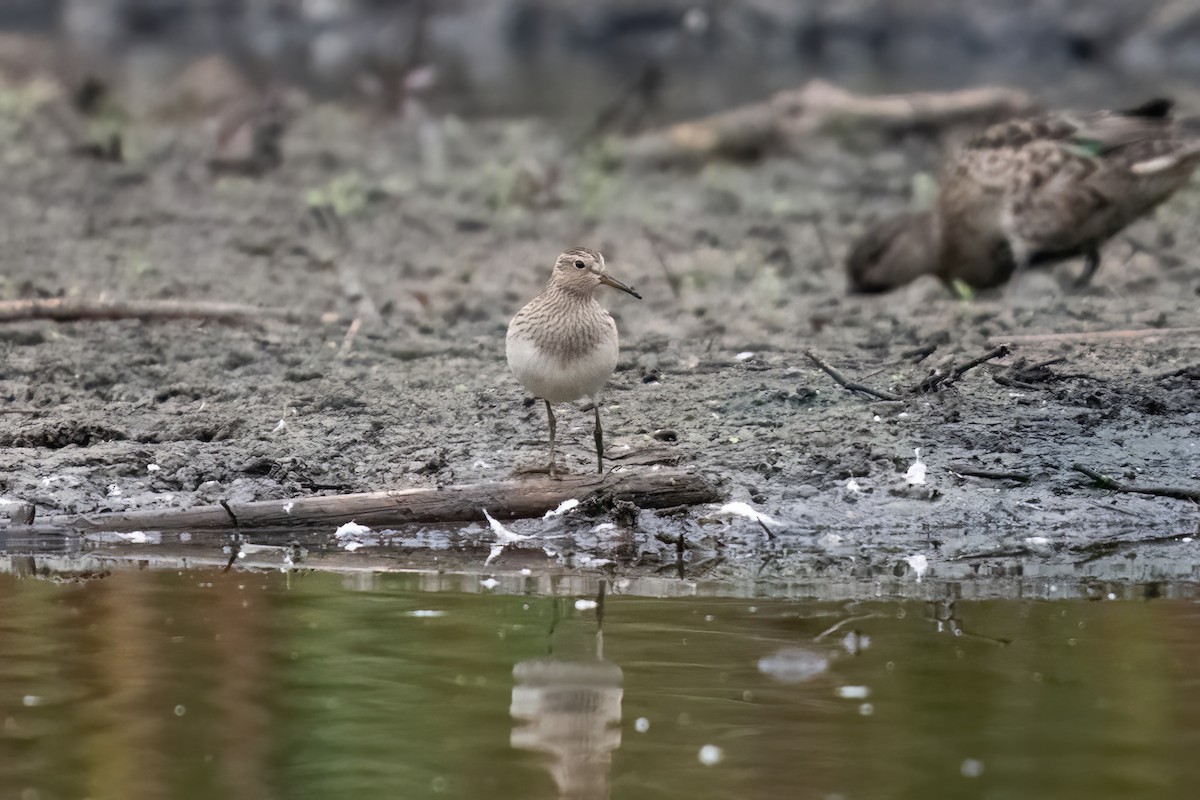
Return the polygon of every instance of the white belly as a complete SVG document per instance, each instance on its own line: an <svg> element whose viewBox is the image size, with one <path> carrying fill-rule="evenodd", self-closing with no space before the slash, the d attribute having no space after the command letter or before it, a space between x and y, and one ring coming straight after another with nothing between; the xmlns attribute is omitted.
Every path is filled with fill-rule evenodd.
<svg viewBox="0 0 1200 800"><path fill-rule="evenodd" d="M506 352L509 365L515 376L530 393L553 404L573 401L585 397L596 397L614 371L619 356L615 336L609 341L605 341L586 353L567 362L549 356L528 338L509 335L506 340Z"/></svg>

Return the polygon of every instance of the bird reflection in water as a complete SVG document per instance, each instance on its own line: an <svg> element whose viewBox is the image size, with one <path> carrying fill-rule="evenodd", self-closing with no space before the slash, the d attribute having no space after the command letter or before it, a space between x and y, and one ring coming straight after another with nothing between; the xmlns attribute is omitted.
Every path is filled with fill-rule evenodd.
<svg viewBox="0 0 1200 800"><path fill-rule="evenodd" d="M547 766L563 800L593 800L609 797L609 777L613 753L621 744L622 669L603 657L603 622L605 586L602 582L596 605L596 629L594 635L578 635L581 631L557 631L559 623L558 599L549 635L549 651L546 657L518 662L513 668L514 682L510 711L514 724L510 742L513 748L548 753ZM560 645L555 653L556 634Z"/></svg>

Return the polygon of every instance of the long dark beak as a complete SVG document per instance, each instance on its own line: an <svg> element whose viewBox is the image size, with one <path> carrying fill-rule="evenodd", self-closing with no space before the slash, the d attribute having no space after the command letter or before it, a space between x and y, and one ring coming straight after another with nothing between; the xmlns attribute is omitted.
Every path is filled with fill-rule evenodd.
<svg viewBox="0 0 1200 800"><path fill-rule="evenodd" d="M601 283L625 292L640 300L642 297L634 288L601 272L599 279Z"/></svg>

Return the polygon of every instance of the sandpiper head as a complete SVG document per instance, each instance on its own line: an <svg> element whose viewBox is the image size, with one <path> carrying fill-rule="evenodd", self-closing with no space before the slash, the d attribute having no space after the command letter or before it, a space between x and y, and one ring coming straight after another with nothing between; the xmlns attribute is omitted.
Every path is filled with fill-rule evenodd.
<svg viewBox="0 0 1200 800"><path fill-rule="evenodd" d="M641 295L628 285L606 274L606 266L603 256L597 251L586 248L572 248L561 254L557 260L551 278L551 285L569 291L582 293L590 295L599 285L604 284L628 293L639 299Z"/></svg>
<svg viewBox="0 0 1200 800"><path fill-rule="evenodd" d="M878 222L871 226L853 247L846 261L846 266L850 291L854 293L876 293L885 292L908 283L922 275L936 273L938 256L932 213L925 211L904 213Z"/></svg>

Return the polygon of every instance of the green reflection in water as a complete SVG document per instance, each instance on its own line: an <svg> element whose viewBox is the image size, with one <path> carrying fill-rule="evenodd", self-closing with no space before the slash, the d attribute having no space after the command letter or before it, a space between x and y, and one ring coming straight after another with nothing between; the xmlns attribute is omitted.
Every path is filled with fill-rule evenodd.
<svg viewBox="0 0 1200 800"><path fill-rule="evenodd" d="M902 797L1192 797L1200 779L1200 606L1187 602L978 601L936 606L915 601L854 603L606 597L597 609L563 598L420 592L421 577L122 571L101 580L67 585L0 575L0 797L46 798L605 797L645 798Z"/></svg>

